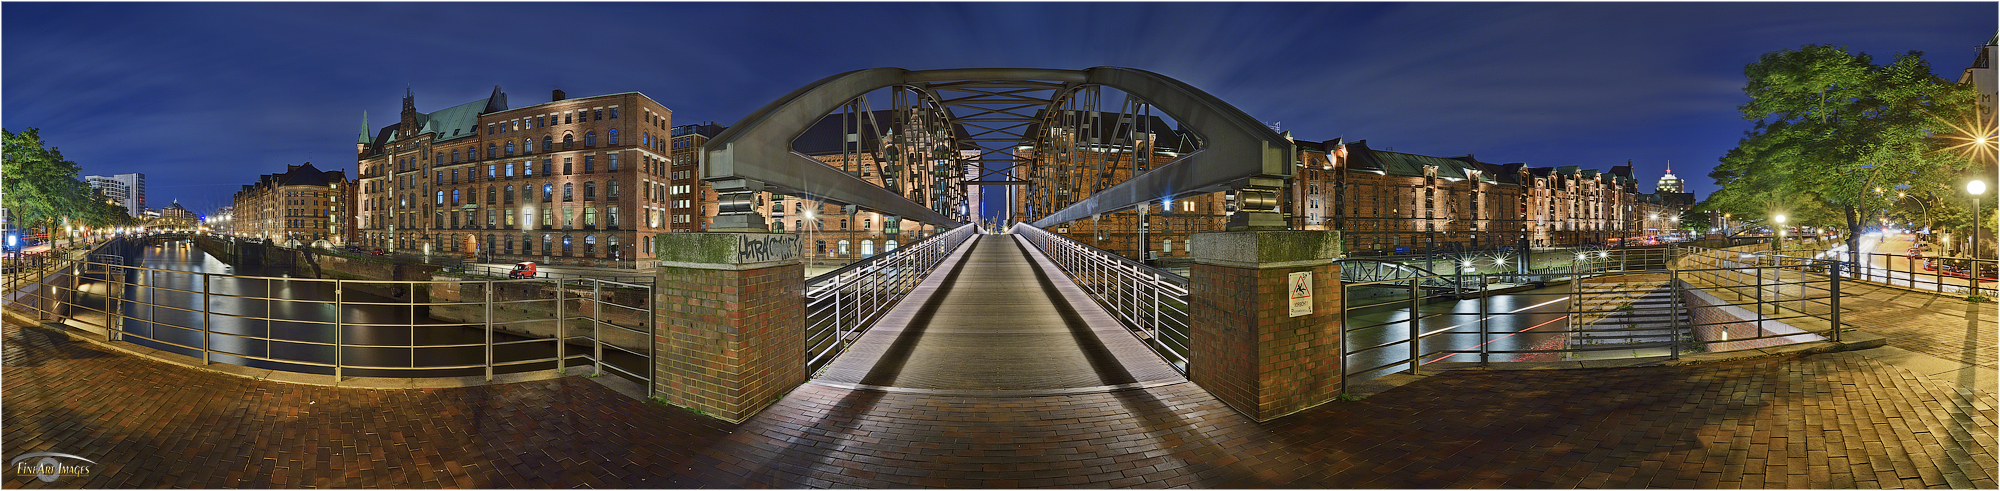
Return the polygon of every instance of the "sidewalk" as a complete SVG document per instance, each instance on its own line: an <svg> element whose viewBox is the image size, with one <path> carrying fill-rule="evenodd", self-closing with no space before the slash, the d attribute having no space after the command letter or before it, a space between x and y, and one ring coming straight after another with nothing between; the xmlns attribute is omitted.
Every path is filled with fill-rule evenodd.
<svg viewBox="0 0 2000 491"><path fill-rule="evenodd" d="M1192 383L1055 395L988 397L872 390L809 382L744 424L728 424L682 409L634 399L583 377L446 389L382 390L299 385L251 379L125 355L46 328L8 323L4 329L4 455L60 451L96 461L89 477L65 477L51 483L9 473L5 487L621 487L934 487L1643 488L1993 488L1998 484L1993 305L1886 288L1863 292L1856 284L1842 319L1864 332L1889 337L1889 347L1854 352L1796 353L1668 366L1556 370L1453 370L1433 372L1359 401L1336 401L1261 425L1241 416ZM1921 368L1929 359L1971 366L1939 372Z"/></svg>

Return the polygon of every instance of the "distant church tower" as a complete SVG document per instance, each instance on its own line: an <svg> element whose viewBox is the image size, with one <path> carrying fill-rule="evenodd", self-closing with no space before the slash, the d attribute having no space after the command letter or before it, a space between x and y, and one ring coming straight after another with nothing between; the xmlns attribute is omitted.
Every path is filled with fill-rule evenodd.
<svg viewBox="0 0 2000 491"><path fill-rule="evenodd" d="M1664 175L1656 184L1655 194L1662 193L1684 193L1682 180L1673 175L1669 164Z"/></svg>

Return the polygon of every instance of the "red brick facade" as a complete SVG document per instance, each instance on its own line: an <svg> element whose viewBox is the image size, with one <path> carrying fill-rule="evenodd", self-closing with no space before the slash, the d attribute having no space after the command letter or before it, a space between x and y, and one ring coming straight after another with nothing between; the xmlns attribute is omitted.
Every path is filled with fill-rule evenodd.
<svg viewBox="0 0 2000 491"><path fill-rule="evenodd" d="M371 247L481 257L494 262L526 261L604 267L650 267L657 259L649 238L669 230L667 209L676 199L669 184L671 111L640 93L624 93L575 99L555 95L550 102L510 109L498 87L489 98L429 113L416 112L413 95L405 97L402 120L372 136L364 134L358 144L361 243Z"/></svg>
<svg viewBox="0 0 2000 491"><path fill-rule="evenodd" d="M803 307L804 272L800 263L745 270L705 269L680 266L660 266L655 300L658 354L654 361L655 393L670 403L700 410L728 421L741 422L805 381Z"/></svg>
<svg viewBox="0 0 2000 491"><path fill-rule="evenodd" d="M1297 258L1317 265L1259 267L1237 264L1214 264L1203 251L1191 268L1190 289L1192 325L1189 378L1237 410L1262 422L1318 405L1337 397L1342 383L1339 267L1328 258ZM1313 308L1311 314L1290 317L1288 274L1311 271Z"/></svg>

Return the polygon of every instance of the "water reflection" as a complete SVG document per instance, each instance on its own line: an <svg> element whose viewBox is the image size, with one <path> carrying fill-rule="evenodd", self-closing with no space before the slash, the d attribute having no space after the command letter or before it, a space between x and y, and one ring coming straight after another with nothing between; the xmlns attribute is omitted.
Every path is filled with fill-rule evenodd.
<svg viewBox="0 0 2000 491"><path fill-rule="evenodd" d="M483 375L488 361L488 339L495 343L529 341L490 347L496 374L554 369L555 341L487 330L482 319L475 316L463 324L432 319L423 294L405 285L348 282L348 287L337 293L335 281L289 277L293 272L286 269L236 268L184 242L149 246L128 263L155 270L134 269L123 275L122 330L126 342L200 358L204 327L208 331L207 344L214 362L305 373L332 374L335 361L346 367L341 375L376 377L427 377ZM642 373L643 361L608 350L609 363ZM570 366L589 364L577 354L589 352L589 346L572 339L567 352ZM512 365L506 363L529 360L543 361Z"/></svg>

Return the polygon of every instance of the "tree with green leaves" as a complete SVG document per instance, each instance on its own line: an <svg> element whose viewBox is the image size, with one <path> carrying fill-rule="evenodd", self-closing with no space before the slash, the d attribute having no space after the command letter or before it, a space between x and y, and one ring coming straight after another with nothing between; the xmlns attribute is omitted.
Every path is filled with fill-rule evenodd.
<svg viewBox="0 0 2000 491"><path fill-rule="evenodd" d="M1738 108L1753 126L1710 175L1722 187L1705 202L1705 208L1752 220L1784 213L1790 226L1844 226L1850 251L1857 251L1860 232L1874 210L1884 209L1896 190L1920 184L1919 178L1964 170L1969 162L1949 152L1953 126L1946 121L1974 114L1972 90L1936 76L1918 51L1909 52L1884 65L1875 64L1870 56L1835 46L1812 45L1765 54L1746 68L1745 93L1752 99Z"/></svg>
<svg viewBox="0 0 2000 491"><path fill-rule="evenodd" d="M11 220L25 227L41 227L50 232L67 216L79 224L97 214L88 185L77 178L80 168L76 163L64 159L56 147L46 147L35 127L20 133L0 129L0 138L4 143L4 160L0 162L0 175L5 177L0 186L0 206L7 208Z"/></svg>

